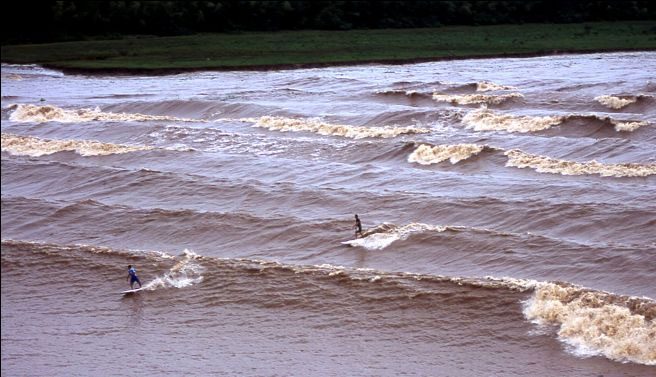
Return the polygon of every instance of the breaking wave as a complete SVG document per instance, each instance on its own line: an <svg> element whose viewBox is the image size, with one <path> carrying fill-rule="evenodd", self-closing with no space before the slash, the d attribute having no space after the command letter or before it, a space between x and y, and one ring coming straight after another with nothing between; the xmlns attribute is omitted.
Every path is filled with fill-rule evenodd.
<svg viewBox="0 0 656 377"><path fill-rule="evenodd" d="M638 101L636 97L622 97L607 95L602 96L595 97L595 100L607 107L614 109L620 109Z"/></svg>
<svg viewBox="0 0 656 377"><path fill-rule="evenodd" d="M290 272L312 279L337 279L341 282L358 282L366 284L372 294L398 292L405 297L436 294L443 298L445 290L443 285L433 285L444 283L484 290L499 299L505 297L516 298L515 293L526 293L523 309L525 319L541 326L555 326L559 340L575 348L576 354L582 356L601 355L611 360L656 366L656 302L651 298L624 296L587 288L564 282L553 282L507 277L471 277L401 272L339 266L330 264L311 265L293 264L267 260L240 258L219 258L202 256L188 250L178 257L161 252L130 250L117 250L104 247L85 245L61 245L2 239L4 265L17 260L27 260L54 268L65 268L73 262L88 270L113 268L119 260L141 258L141 264L150 264L153 269L166 269L165 273L144 284L147 290L188 287L194 285L200 287L192 293L209 299L216 286L211 284L197 285L205 281L225 281L227 285L250 283L250 277L266 274L267 279L286 279ZM387 242L383 236L393 239L403 239L414 233L437 231L442 232L449 228L413 223L402 227L384 224L372 230L370 234L356 241L372 250ZM182 300L174 295L160 305L175 307ZM251 293L260 289L255 283L252 291L246 291L247 297L258 296ZM380 235L382 242L376 245L375 236ZM385 300L377 300L384 308Z"/></svg>
<svg viewBox="0 0 656 377"><path fill-rule="evenodd" d="M430 132L428 129L415 127L394 127L390 126L380 127L365 127L346 125L342 125L326 123L316 118L292 118L268 116L264 116L259 118L244 118L239 120L254 123L254 126L282 132L313 132L321 135L336 136L358 139L370 137L377 138L390 138L405 134L411 134L426 133Z"/></svg>
<svg viewBox="0 0 656 377"><path fill-rule="evenodd" d="M429 231L440 232L447 230L447 227L441 226L437 226L419 223L413 223L399 227L392 224L383 224L374 228L364 231L361 238L344 242L347 245L363 247L370 250L378 250L383 249L398 240L404 240L413 234L422 233Z"/></svg>
<svg viewBox="0 0 656 377"><path fill-rule="evenodd" d="M592 175L597 174L603 177L644 177L656 174L656 164L640 164L634 163L606 164L595 161L583 162L577 162L555 159L543 156L529 154L519 150L513 149L504 153L508 158L507 166L521 168L531 168L541 173L549 173L565 175Z"/></svg>
<svg viewBox="0 0 656 377"><path fill-rule="evenodd" d="M483 131L502 130L512 132L527 132L544 130L559 124L563 121L562 117L555 116L537 117L508 115L495 112L486 108L482 108L468 113L463 117L462 122L468 128L474 129L476 131Z"/></svg>
<svg viewBox="0 0 656 377"><path fill-rule="evenodd" d="M379 90L374 93L383 96L395 97L396 96L406 97L410 99L425 99L423 98L429 99L431 98L430 94L421 92L414 90L390 89L386 90Z"/></svg>
<svg viewBox="0 0 656 377"><path fill-rule="evenodd" d="M566 175L593 175L597 174L603 177L644 177L656 174L656 164L622 163L613 164L594 161L580 162L556 159L524 152L518 149L504 151L503 149L485 145L471 144L442 145L434 146L425 144L421 144L408 156L408 161L424 165L437 164L447 160L454 164L477 155L484 151L503 153L507 158L506 167L531 168L540 173L546 173Z"/></svg>
<svg viewBox="0 0 656 377"><path fill-rule="evenodd" d="M193 122L199 122L200 120L180 118L167 116L148 115L135 113L121 113L103 112L97 107L94 109L87 108L75 109L63 109L53 105L47 105L15 104L7 107L13 111L9 120L16 122L34 122L38 123L49 122L61 122L65 123L78 122L105 121L122 121L126 122L143 121L170 121Z"/></svg>
<svg viewBox="0 0 656 377"><path fill-rule="evenodd" d="M344 244L356 247L362 247L369 250L381 250L389 246L396 241L403 241L412 236L424 234L448 232L464 232L493 234L494 236L515 237L523 237L523 235L510 233L483 228L453 225L434 225L422 223L411 223L406 225L400 226L388 223L384 223L375 227L364 230L361 237L356 239L342 242Z"/></svg>
<svg viewBox="0 0 656 377"><path fill-rule="evenodd" d="M565 121L577 119L599 121L612 125L619 132L631 132L649 124L647 121L623 121L595 115L583 115L575 114L537 117L531 116L520 116L516 115L499 113L486 108L481 108L468 113L463 117L462 122L467 128L477 131L503 131L525 133L545 130L555 126L561 125Z"/></svg>
<svg viewBox="0 0 656 377"><path fill-rule="evenodd" d="M199 283L203 281L202 273L206 270L199 262L203 258L193 252L185 249L181 260L176 263L166 274L157 277L143 286L145 289L152 290L159 288L168 288L172 287L177 288L185 288Z"/></svg>
<svg viewBox="0 0 656 377"><path fill-rule="evenodd" d="M425 165L436 164L448 160L453 164L455 164L462 160L467 159L478 154L488 147L484 145L470 144L442 145L434 146L422 144L415 149L408 157L408 162L413 162Z"/></svg>
<svg viewBox="0 0 656 377"><path fill-rule="evenodd" d="M612 360L623 362L629 361L649 365L656 365L656 302L647 298L625 297L588 289L564 283L537 283L533 297L526 302L524 313L527 319L532 320L540 324L558 326L558 338L574 347L578 355L602 355Z"/></svg>
<svg viewBox="0 0 656 377"><path fill-rule="evenodd" d="M481 82L477 82L476 85L476 90L481 92L488 91L509 90L516 90L516 88L515 87L502 85L487 81L483 81Z"/></svg>
<svg viewBox="0 0 656 377"><path fill-rule="evenodd" d="M14 155L24 155L36 157L67 151L75 152L83 156L100 156L133 152L138 151L150 150L154 147L144 146L138 146L104 143L96 141L82 140L59 140L45 139L29 136L22 136L2 133L1 138L1 150Z"/></svg>
<svg viewBox="0 0 656 377"><path fill-rule="evenodd" d="M609 108L613 109L618 110L643 100L654 99L654 96L640 94L636 96L626 95L604 95L595 97L594 99L601 104Z"/></svg>
<svg viewBox="0 0 656 377"><path fill-rule="evenodd" d="M479 104L498 105L511 100L520 99L524 97L521 93L513 93L496 95L474 94L442 94L434 93L432 97L436 102L447 102L460 105Z"/></svg>

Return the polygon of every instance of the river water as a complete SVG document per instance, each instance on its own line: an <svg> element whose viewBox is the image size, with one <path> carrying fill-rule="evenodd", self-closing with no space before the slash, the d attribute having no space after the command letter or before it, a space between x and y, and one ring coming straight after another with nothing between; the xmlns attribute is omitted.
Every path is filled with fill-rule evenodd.
<svg viewBox="0 0 656 377"><path fill-rule="evenodd" d="M2 375L41 376L135 375L142 376L216 375L301 376L654 376L656 359L656 52L623 53L448 61L403 65L379 65L256 72L201 72L162 76L69 75L35 66L2 65ZM125 296L128 263L135 267L146 290ZM363 236L355 238L353 225L356 212L362 220Z"/></svg>

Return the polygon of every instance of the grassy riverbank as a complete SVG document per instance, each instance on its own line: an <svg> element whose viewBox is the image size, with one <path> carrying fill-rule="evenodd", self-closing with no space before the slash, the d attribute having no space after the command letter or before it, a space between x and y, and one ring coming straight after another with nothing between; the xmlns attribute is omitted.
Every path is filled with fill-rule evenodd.
<svg viewBox="0 0 656 377"><path fill-rule="evenodd" d="M425 29L400 29L333 31L290 31L265 33L253 32L237 34L202 34L173 37L126 37L122 39L27 45L2 45L2 63L34 63L64 70L92 72L158 72L212 69L263 69L377 62L403 62L474 57L514 55L536 55L556 53L656 49L656 22L605 22L580 24L540 24L475 26L455 26Z"/></svg>

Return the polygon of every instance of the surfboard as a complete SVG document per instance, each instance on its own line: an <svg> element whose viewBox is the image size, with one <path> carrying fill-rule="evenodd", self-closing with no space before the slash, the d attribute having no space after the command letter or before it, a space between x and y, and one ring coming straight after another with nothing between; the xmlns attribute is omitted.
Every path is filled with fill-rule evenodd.
<svg viewBox="0 0 656 377"><path fill-rule="evenodd" d="M140 291L144 289L145 288L141 287L140 288L128 290L122 292L122 294L127 295L135 293Z"/></svg>

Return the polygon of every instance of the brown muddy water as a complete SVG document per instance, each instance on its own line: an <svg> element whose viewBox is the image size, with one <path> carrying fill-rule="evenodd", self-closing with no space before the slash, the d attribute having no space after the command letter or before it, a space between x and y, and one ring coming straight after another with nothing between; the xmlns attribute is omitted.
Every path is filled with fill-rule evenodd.
<svg viewBox="0 0 656 377"><path fill-rule="evenodd" d="M494 59L259 72L200 72L158 77L65 75L35 66L2 65L2 376L179 375L325 376L654 376L656 367L656 52L634 52L513 59ZM128 263L135 266L146 290L125 296ZM365 237L354 239L353 216L361 217Z"/></svg>

